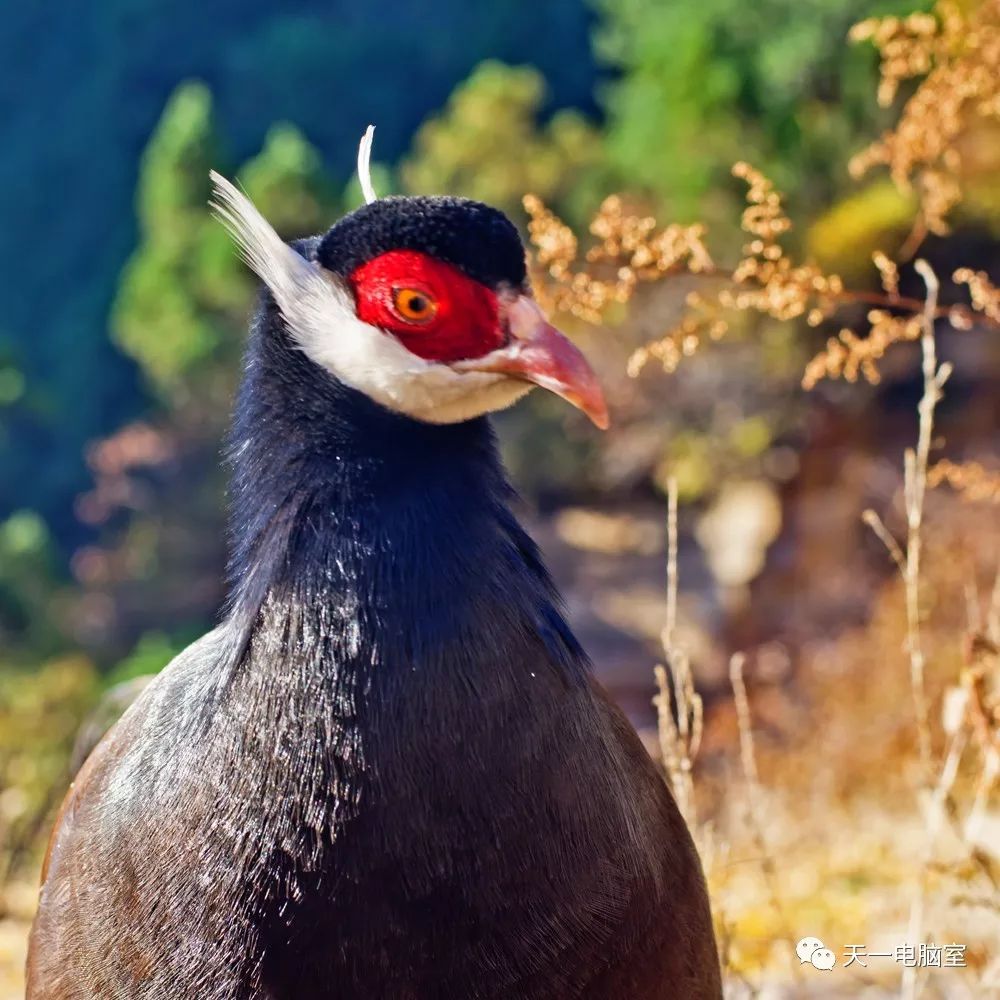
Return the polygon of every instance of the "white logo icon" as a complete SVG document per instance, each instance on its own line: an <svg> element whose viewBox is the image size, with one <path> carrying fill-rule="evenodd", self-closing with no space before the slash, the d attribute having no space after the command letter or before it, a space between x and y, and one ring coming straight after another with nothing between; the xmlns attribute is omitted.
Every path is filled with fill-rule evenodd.
<svg viewBox="0 0 1000 1000"><path fill-rule="evenodd" d="M798 942L795 950L801 964L811 963L818 971L831 971L837 963L833 951L825 947L820 939L813 937L805 937Z"/></svg>

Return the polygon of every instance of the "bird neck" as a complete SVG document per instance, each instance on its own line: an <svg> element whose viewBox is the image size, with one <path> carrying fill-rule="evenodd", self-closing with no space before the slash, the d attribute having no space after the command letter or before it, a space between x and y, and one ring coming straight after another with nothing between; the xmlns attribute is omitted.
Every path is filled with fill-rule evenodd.
<svg viewBox="0 0 1000 1000"><path fill-rule="evenodd" d="M230 617L240 623L247 639L260 628L346 629L359 637L353 656L405 661L431 656L475 631L483 617L505 619L516 634L539 633L561 661L575 665L583 658L559 613L554 589L533 545L509 510L510 491L487 419L446 426L428 425L390 412L329 376L292 346L273 310L264 308L252 331L244 380L238 396L230 449L233 471L231 497ZM344 615L344 621L331 622L330 615Z"/></svg>

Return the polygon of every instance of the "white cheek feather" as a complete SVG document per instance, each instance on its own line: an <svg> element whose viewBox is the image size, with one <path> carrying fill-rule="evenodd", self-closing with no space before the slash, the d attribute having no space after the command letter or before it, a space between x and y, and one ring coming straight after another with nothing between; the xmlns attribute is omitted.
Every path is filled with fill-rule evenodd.
<svg viewBox="0 0 1000 1000"><path fill-rule="evenodd" d="M284 242L241 190L219 174L211 172L215 189L212 207L232 235L247 263L270 290L294 340L310 359L348 385L390 409L429 423L456 423L512 405L532 388L531 384L496 373L456 371L446 364L426 361L410 353L395 337L357 319L352 297L335 276L315 262L307 260Z"/></svg>

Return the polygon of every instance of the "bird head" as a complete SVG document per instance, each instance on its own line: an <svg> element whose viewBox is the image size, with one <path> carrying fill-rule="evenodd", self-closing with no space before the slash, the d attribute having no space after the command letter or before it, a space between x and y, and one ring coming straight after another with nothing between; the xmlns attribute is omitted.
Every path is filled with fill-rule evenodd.
<svg viewBox="0 0 1000 1000"><path fill-rule="evenodd" d="M553 392L582 410L601 429L609 425L606 407L597 378L579 350L549 322L529 292L523 245L515 227L502 212L476 201L449 197L391 197L373 200L336 222L305 256L282 240L241 191L215 173L215 209L232 232L248 263L270 289L293 341L316 366L390 410L427 423L454 424L509 406L537 385Z"/></svg>

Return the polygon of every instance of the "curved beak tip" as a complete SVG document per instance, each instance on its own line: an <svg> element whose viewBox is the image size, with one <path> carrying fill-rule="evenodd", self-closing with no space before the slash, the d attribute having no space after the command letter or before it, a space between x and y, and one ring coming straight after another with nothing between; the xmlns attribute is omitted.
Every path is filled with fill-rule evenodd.
<svg viewBox="0 0 1000 1000"><path fill-rule="evenodd" d="M536 339L525 344L524 355L529 362L519 374L523 378L551 391L584 413L596 427L603 431L609 428L610 420L606 402L597 376L579 349L560 332L546 323L546 328Z"/></svg>
<svg viewBox="0 0 1000 1000"><path fill-rule="evenodd" d="M610 426L610 418L606 406L602 406L599 411L590 411L584 410L595 426L602 431L608 430Z"/></svg>
<svg viewBox="0 0 1000 1000"><path fill-rule="evenodd" d="M597 376L580 350L563 334L548 322L536 303L527 296L521 296L507 308L511 345L493 357L486 370L499 371L538 385L565 399L586 414L598 429L606 430L610 424L608 410Z"/></svg>
<svg viewBox="0 0 1000 1000"><path fill-rule="evenodd" d="M596 427L601 430L607 430L610 425L610 419L606 403L600 386L596 379L591 373L592 377L586 380L584 385L567 386L563 388L550 385L545 386L585 414Z"/></svg>

